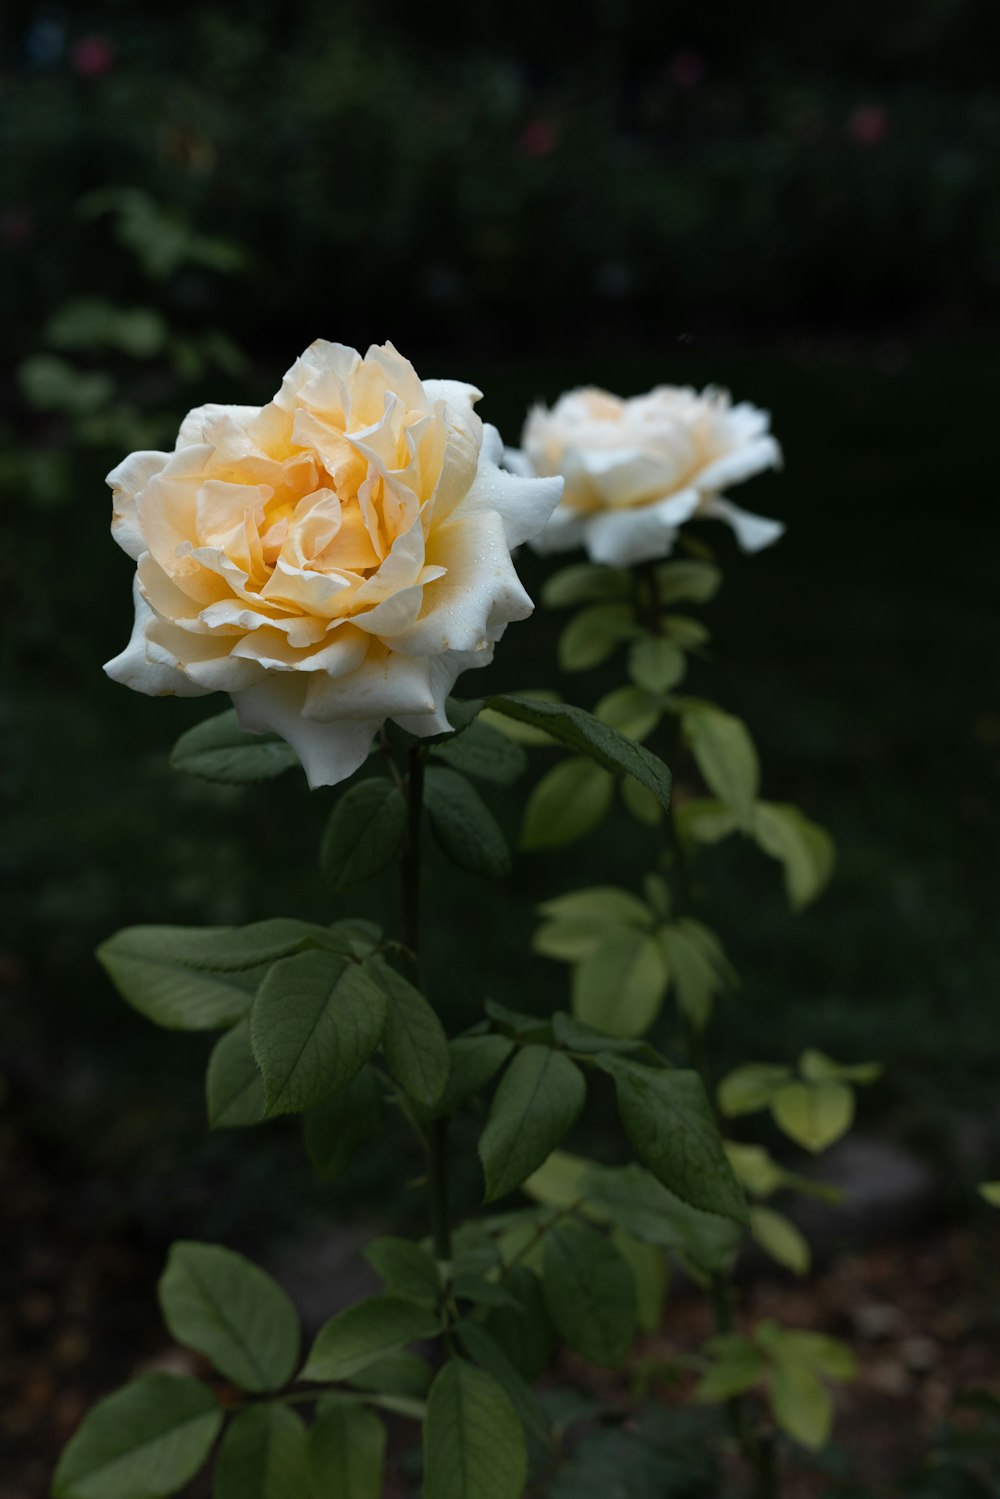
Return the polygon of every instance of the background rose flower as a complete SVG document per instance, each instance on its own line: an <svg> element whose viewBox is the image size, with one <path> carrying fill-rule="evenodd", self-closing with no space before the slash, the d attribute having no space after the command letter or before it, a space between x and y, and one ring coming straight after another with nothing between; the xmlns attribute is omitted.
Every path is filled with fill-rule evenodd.
<svg viewBox="0 0 1000 1499"><path fill-rule="evenodd" d="M151 695L229 693L245 729L276 732L294 746L312 786L337 783L363 762L379 725L388 717L420 737L448 730L444 701L461 671L487 664L506 625L533 609L512 567L510 550L545 526L562 485L502 472L500 436L472 411L481 393L466 384L421 379L392 345L371 348L363 358L351 348L318 340L291 368L273 402L260 408L209 405L191 412L182 424L174 452L135 452L108 476L114 493L113 535L136 563L134 628L128 647L104 668L112 678Z"/></svg>
<svg viewBox="0 0 1000 1499"><path fill-rule="evenodd" d="M755 550L774 542L784 529L780 523L743 512L721 496L722 490L780 462L780 448L769 430L769 414L747 403L732 404L727 393L710 387L700 394L691 388L659 386L647 394L626 400L594 387L565 392L551 409L537 404L528 415L520 451L507 451L508 467L522 475L564 476L564 496L546 530L532 542L539 552L554 552L584 546L595 563L623 566L669 554L679 525L694 516L727 519L745 550Z"/></svg>

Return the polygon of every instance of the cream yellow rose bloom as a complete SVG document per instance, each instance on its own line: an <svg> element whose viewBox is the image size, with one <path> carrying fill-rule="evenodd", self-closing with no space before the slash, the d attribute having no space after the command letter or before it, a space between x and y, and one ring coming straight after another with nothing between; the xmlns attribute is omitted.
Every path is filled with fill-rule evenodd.
<svg viewBox="0 0 1000 1499"><path fill-rule="evenodd" d="M564 477L564 498L544 531L532 543L537 552L556 552L584 546L593 562L620 567L669 555L680 524L694 517L714 517L728 521L744 549L754 551L775 541L784 529L780 523L743 512L721 495L723 490L781 462L780 448L769 430L769 414L747 403L732 404L727 392L711 388L700 393L689 387L660 386L641 396L626 400L593 386L564 393L551 409L538 404L530 411L523 433L521 450L507 450L508 468L523 475Z"/></svg>
<svg viewBox="0 0 1000 1499"><path fill-rule="evenodd" d="M291 367L273 401L261 408L208 405L191 412L182 423L174 452L136 452L111 472L114 537L136 563L134 628L127 648L104 668L112 678L146 694L194 696L222 690L230 695L244 729L275 732L295 748L312 786L337 783L360 766L380 725L389 718L419 737L448 731L444 702L460 672L488 664L507 623L527 617L533 606L514 572L510 551L544 527L560 497L561 480L518 477L500 469L501 439L472 410L481 393L465 383L422 379L391 344L359 352L319 340Z"/></svg>

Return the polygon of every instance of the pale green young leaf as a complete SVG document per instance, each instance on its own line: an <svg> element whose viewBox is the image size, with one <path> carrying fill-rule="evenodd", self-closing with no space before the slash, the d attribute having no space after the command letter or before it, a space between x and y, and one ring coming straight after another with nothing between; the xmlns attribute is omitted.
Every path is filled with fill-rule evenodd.
<svg viewBox="0 0 1000 1499"><path fill-rule="evenodd" d="M478 1145L486 1182L486 1201L492 1201L515 1189L542 1163L575 1122L582 1109L587 1089L580 1069L562 1053L531 1044L520 1051L504 1075L493 1099L490 1113Z"/></svg>
<svg viewBox="0 0 1000 1499"><path fill-rule="evenodd" d="M435 1012L420 992L402 975L382 959L368 959L366 970L384 994L386 1002L386 1018L382 1041L382 1047L390 1073L410 1097L425 1107L433 1107L438 1101L448 1080L449 1062L447 1037Z"/></svg>
<svg viewBox="0 0 1000 1499"><path fill-rule="evenodd" d="M513 784L527 768L527 758L521 746L501 731L480 719L474 722L460 735L434 745L431 751L432 758L442 761L456 772L504 786Z"/></svg>
<svg viewBox="0 0 1000 1499"><path fill-rule="evenodd" d="M374 1413L355 1401L336 1395L328 1395L318 1403L314 1424L308 1436L308 1463L319 1499L382 1499L386 1433L381 1421Z"/></svg>
<svg viewBox="0 0 1000 1499"><path fill-rule="evenodd" d="M562 608L584 603L607 602L626 599L629 592L629 576L626 571L587 563L577 564L561 569L546 579L541 591L542 603L549 608Z"/></svg>
<svg viewBox="0 0 1000 1499"><path fill-rule="evenodd" d="M766 1149L755 1145L726 1141L725 1146L726 1153L737 1177L748 1193L754 1197L766 1198L786 1184L788 1173L778 1166Z"/></svg>
<svg viewBox="0 0 1000 1499"><path fill-rule="evenodd" d="M673 614L664 614L662 621L663 633L683 650L688 651L696 650L710 640L710 630L700 621L685 615Z"/></svg>
<svg viewBox="0 0 1000 1499"><path fill-rule="evenodd" d="M374 776L351 785L340 796L328 821L321 844L320 865L335 892L342 892L366 881L386 867L402 850L405 835L406 803L402 792L392 779Z"/></svg>
<svg viewBox="0 0 1000 1499"><path fill-rule="evenodd" d="M863 1085L873 1083L881 1076L882 1070L881 1064L874 1062L854 1064L840 1064L814 1048L808 1048L799 1056L798 1065L802 1077L809 1082L834 1081Z"/></svg>
<svg viewBox="0 0 1000 1499"><path fill-rule="evenodd" d="M772 1367L767 1378L768 1399L775 1422L783 1432L812 1451L818 1451L826 1445L831 1434L833 1421L833 1404L829 1393L819 1378L806 1369L779 1364Z"/></svg>
<svg viewBox="0 0 1000 1499"><path fill-rule="evenodd" d="M88 1413L61 1455L53 1481L53 1499L166 1499L193 1478L206 1459L223 1423L223 1414L212 1393L195 1379L158 1372L143 1375L98 1403Z"/></svg>
<svg viewBox="0 0 1000 1499"><path fill-rule="evenodd" d="M658 937L667 969L682 1011L695 1026L701 1028L707 1023L715 998L725 986L728 979L728 967L720 945L708 929L689 918L681 918L659 929Z"/></svg>
<svg viewBox="0 0 1000 1499"><path fill-rule="evenodd" d="M278 962L270 970L255 999L251 1015L251 1044L264 1080L267 1115L302 1112L344 1087L366 1062L381 1041L386 1019L385 995L361 965L331 952L311 951Z"/></svg>
<svg viewBox="0 0 1000 1499"><path fill-rule="evenodd" d="M424 1499L522 1499L527 1476L527 1452L523 1426L503 1388L493 1376L462 1359L452 1358L438 1373L430 1392L423 1434L424 1460Z"/></svg>
<svg viewBox="0 0 1000 1499"><path fill-rule="evenodd" d="M653 936L633 929L609 931L575 969L572 988L573 1014L582 1022L613 1037L631 1039L643 1035L652 1024L660 1010L669 983L669 972L662 948Z"/></svg>
<svg viewBox="0 0 1000 1499"><path fill-rule="evenodd" d="M626 808L635 819L644 825L654 827L662 822L664 815L663 809L657 798L645 787L630 778L622 780L620 789L623 802Z"/></svg>
<svg viewBox="0 0 1000 1499"><path fill-rule="evenodd" d="M637 1327L648 1334L656 1332L661 1324L669 1279L667 1260L662 1249L636 1239L620 1226L615 1226L612 1231L612 1242L631 1270L636 1292Z"/></svg>
<svg viewBox="0 0 1000 1499"><path fill-rule="evenodd" d="M308 1462L306 1429L300 1416L286 1406L275 1404L260 1404L241 1411L228 1427L217 1458L214 1472L213 1499L313 1499L313 1489Z"/></svg>
<svg viewBox="0 0 1000 1499"><path fill-rule="evenodd" d="M222 1246L182 1240L173 1245L158 1286L159 1303L168 1330L178 1342L203 1354L216 1368L241 1389L256 1393L278 1390L292 1378L299 1355L300 1335L298 1315L287 1294L266 1272L237 1253Z"/></svg>
<svg viewBox="0 0 1000 1499"><path fill-rule="evenodd" d="M306 1112L303 1121L304 1141L307 1155L320 1181L331 1182L340 1178L350 1166L358 1149L379 1134L382 1117L382 1094L371 1068L363 1067L343 1089Z"/></svg>
<svg viewBox="0 0 1000 1499"><path fill-rule="evenodd" d="M632 638L638 632L632 605L625 602L613 602L585 607L570 620L560 635L558 646L558 659L561 670L569 672L590 669L602 663L622 641Z"/></svg>
<svg viewBox="0 0 1000 1499"><path fill-rule="evenodd" d="M205 721L184 733L175 744L169 760L172 768L214 783L241 786L271 779L299 764L298 758L289 744L275 735L251 733L240 729L236 710L228 710Z"/></svg>
<svg viewBox="0 0 1000 1499"><path fill-rule="evenodd" d="M980 1195L990 1206L1000 1208L1000 1182L986 1182L979 1185L978 1190Z"/></svg>
<svg viewBox="0 0 1000 1499"><path fill-rule="evenodd" d="M544 902L537 908L543 916L559 924L576 922L583 926L596 926L604 929L622 926L632 926L642 929L649 929L652 919L648 907L636 896L627 891L611 886L600 886L572 891Z"/></svg>
<svg viewBox="0 0 1000 1499"><path fill-rule="evenodd" d="M704 603L710 602L717 592L722 582L722 571L710 561L683 559L662 563L656 568L657 591L660 603L665 606L683 602Z"/></svg>
<svg viewBox="0 0 1000 1499"><path fill-rule="evenodd" d="M572 757L549 770L533 788L526 804L521 833L521 847L527 850L559 846L583 837L599 824L611 805L614 779L608 772L584 757Z"/></svg>
<svg viewBox="0 0 1000 1499"><path fill-rule="evenodd" d="M437 1265L432 1255L425 1249L413 1241L393 1236L382 1236L372 1241L365 1250L365 1256L383 1282L386 1293L434 1305L440 1299L441 1285Z"/></svg>
<svg viewBox="0 0 1000 1499"><path fill-rule="evenodd" d="M639 1159L669 1191L694 1208L746 1223L748 1214L745 1196L728 1162L710 1104L698 1075L691 1071L649 1068L623 1057L604 1056L598 1062L615 1080L619 1111L625 1131Z"/></svg>
<svg viewBox="0 0 1000 1499"><path fill-rule="evenodd" d="M738 718L709 703L694 699L684 699L681 705L683 733L703 777L710 788L736 816L742 826L749 827L752 822L759 783L759 765L755 748L745 724Z"/></svg>
<svg viewBox="0 0 1000 1499"><path fill-rule="evenodd" d="M794 805L758 802L753 810L752 834L762 850L782 863L788 900L794 908L800 909L816 898L832 877L835 861L835 845L827 831L807 818Z"/></svg>
<svg viewBox="0 0 1000 1499"><path fill-rule="evenodd" d="M248 1020L244 1019L222 1035L215 1045L209 1060L206 1079L207 1116L210 1128L226 1128L251 1126L263 1120L265 1111L263 1080L252 1053Z"/></svg>
<svg viewBox="0 0 1000 1499"><path fill-rule="evenodd" d="M384 1295L358 1303L335 1315L320 1329L300 1376L304 1380L341 1381L363 1370L376 1359L400 1349L412 1342L434 1338L440 1330L439 1318L427 1305L396 1295Z"/></svg>
<svg viewBox="0 0 1000 1499"><path fill-rule="evenodd" d="M585 1159L561 1150L553 1150L546 1159L522 1184L524 1192L537 1201L561 1210L571 1206L582 1198L581 1183L590 1163Z"/></svg>
<svg viewBox="0 0 1000 1499"><path fill-rule="evenodd" d="M636 1289L631 1269L621 1253L603 1234L570 1220L551 1230L544 1241L544 1291L549 1314L556 1331L576 1351L598 1365L614 1367L622 1361L632 1344L637 1326Z"/></svg>
<svg viewBox="0 0 1000 1499"><path fill-rule="evenodd" d="M435 1108L435 1115L441 1118L455 1113L477 1093L488 1084L509 1058L514 1049L514 1043L506 1036L494 1033L454 1038L448 1043L449 1061L449 1075L444 1091Z"/></svg>
<svg viewBox="0 0 1000 1499"><path fill-rule="evenodd" d="M614 690L603 697L595 707L595 714L599 719L636 742L641 742L649 736L660 721L661 709L658 701L647 692L636 686L624 686Z"/></svg>
<svg viewBox="0 0 1000 1499"><path fill-rule="evenodd" d="M739 819L724 803L714 798L692 798L675 809L674 820L678 835L682 842L712 845L740 830Z"/></svg>
<svg viewBox="0 0 1000 1499"><path fill-rule="evenodd" d="M801 1277L808 1274L811 1264L811 1255L808 1243L798 1228L784 1215L768 1207L758 1204L751 1208L751 1229L754 1239L770 1258Z"/></svg>
<svg viewBox="0 0 1000 1499"><path fill-rule="evenodd" d="M506 1394L528 1437L544 1449L549 1443L549 1429L537 1397L490 1333L481 1323L465 1319L456 1329L459 1341L466 1355L494 1378Z"/></svg>
<svg viewBox="0 0 1000 1499"><path fill-rule="evenodd" d="M229 1027L246 1013L265 967L312 944L329 940L326 929L291 919L274 919L242 927L188 928L169 926L138 926L123 929L99 946L96 955L123 998L153 1022L170 1029L201 1030Z"/></svg>
<svg viewBox="0 0 1000 1499"><path fill-rule="evenodd" d="M630 647L628 663L629 674L634 684L648 693L661 694L668 692L683 679L686 669L685 656L678 644L662 635L644 635L633 641Z"/></svg>
<svg viewBox="0 0 1000 1499"><path fill-rule="evenodd" d="M766 1370L766 1359L750 1340L738 1335L732 1334L714 1337L706 1347L712 1361L693 1392L693 1399L702 1403L717 1403L729 1400L754 1388Z"/></svg>
<svg viewBox="0 0 1000 1499"><path fill-rule="evenodd" d="M775 1121L785 1134L796 1143L815 1153L826 1149L850 1129L854 1116L854 1095L850 1087L836 1080L814 1083L793 1081L785 1084L774 1093L770 1105Z"/></svg>
<svg viewBox="0 0 1000 1499"><path fill-rule="evenodd" d="M629 774L654 793L665 808L669 805L671 778L668 768L654 755L586 712L567 704L549 702L522 694L506 694L488 699L488 706L507 717L544 730L567 747L590 757L598 765L616 775Z"/></svg>
<svg viewBox="0 0 1000 1499"><path fill-rule="evenodd" d="M786 1327L772 1319L764 1319L755 1326L753 1337L773 1362L795 1369L806 1369L837 1381L849 1381L857 1375L857 1360L851 1348L844 1342L825 1334Z"/></svg>
<svg viewBox="0 0 1000 1499"><path fill-rule="evenodd" d="M506 840L498 824L477 792L463 776L448 768L429 766L425 778L425 802L435 839L449 859L462 869L495 877L506 875L510 868L510 855Z"/></svg>
<svg viewBox="0 0 1000 1499"><path fill-rule="evenodd" d="M720 1111L727 1118L737 1117L756 1112L768 1107L779 1090L791 1077L791 1069L780 1064L748 1063L736 1068L721 1081L717 1089L717 1100Z"/></svg>

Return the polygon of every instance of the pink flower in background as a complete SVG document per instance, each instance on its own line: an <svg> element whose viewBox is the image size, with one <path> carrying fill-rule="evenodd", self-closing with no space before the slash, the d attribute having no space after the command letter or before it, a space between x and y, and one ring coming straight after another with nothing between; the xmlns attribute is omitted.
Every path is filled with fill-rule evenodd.
<svg viewBox="0 0 1000 1499"><path fill-rule="evenodd" d="M868 147L880 144L888 133L889 119L887 111L880 105L865 105L857 108L849 116L847 122L847 131L857 144Z"/></svg>
<svg viewBox="0 0 1000 1499"><path fill-rule="evenodd" d="M114 52L108 40L103 36L92 34L80 38L71 48L70 59L72 68L80 77L91 78L99 77L109 72L114 63Z"/></svg>
<svg viewBox="0 0 1000 1499"><path fill-rule="evenodd" d="M522 132L519 141L522 150L527 156L540 157L550 154L557 146L557 135L555 129L547 120L535 119L528 124Z"/></svg>
<svg viewBox="0 0 1000 1499"><path fill-rule="evenodd" d="M669 68L673 81L683 88L693 88L702 82L706 72L705 60L702 54L692 49L685 49L676 53L670 61Z"/></svg>

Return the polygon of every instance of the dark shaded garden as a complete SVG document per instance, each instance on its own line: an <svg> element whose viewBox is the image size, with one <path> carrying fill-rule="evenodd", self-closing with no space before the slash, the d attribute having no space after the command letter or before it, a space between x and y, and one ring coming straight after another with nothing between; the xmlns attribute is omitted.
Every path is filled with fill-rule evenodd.
<svg viewBox="0 0 1000 1499"><path fill-rule="evenodd" d="M217 1239L300 1277L357 1274L358 1242L336 1232L347 1214L392 1233L422 1231L418 1154L380 1143L332 1188L313 1181L288 1118L253 1132L205 1130L202 1077L209 1041L152 1028L121 1001L92 955L106 936L129 923L235 924L295 913L316 921L381 912L396 899L393 871L344 896L318 882L314 858L336 791L307 792L298 771L246 791L209 785L169 769L172 742L221 702L153 701L122 690L99 670L128 638L130 566L109 540L106 471L132 448L169 446L181 415L202 400L264 402L298 351L319 335L359 346L390 338L424 375L451 374L483 389L482 415L514 443L529 402L587 382L630 396L659 383L721 385L771 411L785 469L755 481L752 508L788 524L778 546L749 558L710 523L691 530L717 553L726 581L711 610L712 645L688 680L747 720L759 745L768 796L794 802L833 833L839 856L831 888L801 915L788 912L778 869L737 839L700 855L740 983L715 1034L717 1077L746 1058L790 1062L807 1046L885 1070L858 1098L857 1137L876 1154L846 1186L893 1198L898 1173L914 1176L894 1211L814 1222L815 1279L752 1263L755 1311L845 1335L859 1347L864 1372L823 1466L793 1472L787 1494L900 1494L938 1498L992 1494L1000 1459L997 1228L977 1186L1000 1175L997 1102L1000 731L995 570L1000 533L992 461L1000 233L1000 16L985 3L845 4L824 16L774 0L753 17L725 2L674 23L649 4L497 8L289 5L137 7L109 2L83 7L9 5L0 23L0 304L7 355L0 387L0 568L5 624L0 657L2 1148L0 1497L45 1495L57 1452L92 1401L171 1347L155 1308L155 1282L172 1238ZM516 853L514 877L498 885L429 857L429 981L451 1031L471 1023L470 997L515 992L519 1009L542 1015L569 1002L565 968L528 951L538 903L579 884L631 883L645 833L619 807L600 831L565 849ZM540 608L532 626L512 626L483 691L552 686L562 617ZM681 1295L644 1356L667 1363L707 1333ZM953 1401L974 1392L982 1407L975 1456L925 1465L970 1418ZM555 681L565 699L589 707L616 682L613 665ZM909 1432L909 1441L884 1444L865 1422L866 1397ZM510 789L487 790L490 807L516 843L520 800ZM550 566L523 551L517 569L536 601ZM473 1204L480 1184L470 1163L454 1194ZM587 1119L581 1145L601 1155L601 1124ZM663 1493L704 1493L674 1473ZM550 762L532 749L532 778Z"/></svg>

